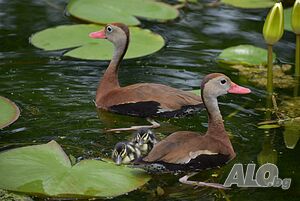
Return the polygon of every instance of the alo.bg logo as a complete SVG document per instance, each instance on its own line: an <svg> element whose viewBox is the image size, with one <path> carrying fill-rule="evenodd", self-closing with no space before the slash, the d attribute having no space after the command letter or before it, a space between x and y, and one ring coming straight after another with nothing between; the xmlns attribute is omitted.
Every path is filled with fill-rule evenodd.
<svg viewBox="0 0 300 201"><path fill-rule="evenodd" d="M224 184L225 187L231 187L231 185L235 184L239 187L280 187L283 189L289 189L290 187L291 182L291 178L280 179L278 176L279 172L277 166L273 164L269 163L267 163L258 168L258 169L256 173L255 175L255 169L256 164L248 164L247 167L245 175L243 169L243 164L234 164Z"/></svg>

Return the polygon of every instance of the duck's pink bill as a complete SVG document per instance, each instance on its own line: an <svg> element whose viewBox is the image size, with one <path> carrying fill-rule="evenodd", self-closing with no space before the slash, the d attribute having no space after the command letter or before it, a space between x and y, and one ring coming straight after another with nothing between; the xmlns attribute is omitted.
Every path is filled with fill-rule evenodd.
<svg viewBox="0 0 300 201"><path fill-rule="evenodd" d="M240 86L232 82L231 85L231 86L227 92L229 93L238 94L246 94L251 93L251 90L247 88Z"/></svg>
<svg viewBox="0 0 300 201"><path fill-rule="evenodd" d="M90 37L95 39L100 38L101 39L105 39L106 38L105 31L106 30L101 30L99 31L90 33L89 36Z"/></svg>

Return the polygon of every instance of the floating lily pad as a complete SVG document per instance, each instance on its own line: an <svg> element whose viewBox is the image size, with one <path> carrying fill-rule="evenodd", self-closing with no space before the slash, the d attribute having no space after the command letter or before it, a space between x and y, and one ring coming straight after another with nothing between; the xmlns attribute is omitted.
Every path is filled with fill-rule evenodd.
<svg viewBox="0 0 300 201"><path fill-rule="evenodd" d="M235 46L224 49L218 57L217 59L221 62L229 64L237 64L253 66L254 65L266 65L267 63L267 50L257 47L250 45L237 45L239 46ZM273 58L275 62L276 56L277 55L273 54Z"/></svg>
<svg viewBox="0 0 300 201"><path fill-rule="evenodd" d="M20 111L18 107L17 107L15 103L4 97L0 96L0 111L1 109L0 118L0 129L1 129L9 125L18 119L19 115L20 115Z"/></svg>
<svg viewBox="0 0 300 201"><path fill-rule="evenodd" d="M47 50L58 50L70 48L74 48L63 55L82 59L101 60L107 60L111 59L113 52L113 44L107 40L101 39L93 39L88 36L90 32L97 31L103 28L103 26L95 25L89 24L91 25L65 25L47 29L42 31L35 34L31 37L31 43L35 46L42 49ZM130 27L131 41L127 52L124 58L132 58L139 57L151 54L161 49L164 45L164 39L159 35L154 33L149 30L136 27Z"/></svg>
<svg viewBox="0 0 300 201"><path fill-rule="evenodd" d="M163 21L175 19L179 14L178 10L170 5L152 0L88 0L90 1L82 0L71 0L67 7L67 11L73 16L80 19L90 22L102 24L105 24L113 22L121 22L128 25L137 25L141 23L136 17L144 18L150 20L156 20Z"/></svg>
<svg viewBox="0 0 300 201"><path fill-rule="evenodd" d="M102 197L104 198L117 196L134 190L143 185L151 178L142 170L129 168L122 166L117 166L113 163L94 160L84 160L72 166L70 160L62 149L54 140L46 144L30 146L14 149L0 153L0 188L13 191L31 194L40 194L52 197L74 198L83 197Z"/></svg>
<svg viewBox="0 0 300 201"><path fill-rule="evenodd" d="M293 31L291 25L291 16L292 8L287 8L289 9L284 9L284 29L288 31Z"/></svg>
<svg viewBox="0 0 300 201"><path fill-rule="evenodd" d="M222 3L230 5L235 7L242 8L250 9L263 8L268 8L273 6L275 2L273 1L275 0L221 0Z"/></svg>

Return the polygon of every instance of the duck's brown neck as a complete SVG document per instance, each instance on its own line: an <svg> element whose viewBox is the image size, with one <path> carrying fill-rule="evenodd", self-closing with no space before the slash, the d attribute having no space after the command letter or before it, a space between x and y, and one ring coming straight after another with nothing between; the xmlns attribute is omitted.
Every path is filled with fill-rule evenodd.
<svg viewBox="0 0 300 201"><path fill-rule="evenodd" d="M204 103L208 113L208 127L207 134L213 135L216 137L226 136L227 138L227 133L226 133L223 121L222 116L219 109L218 102L217 98L212 96L204 89L203 91L202 89L202 99Z"/></svg>
<svg viewBox="0 0 300 201"><path fill-rule="evenodd" d="M112 90L120 87L118 79L118 69L123 58L126 52L128 47L129 40L127 37L126 40L120 40L114 43L115 48L113 56L107 69L99 84L96 94L96 102L104 95L108 93Z"/></svg>

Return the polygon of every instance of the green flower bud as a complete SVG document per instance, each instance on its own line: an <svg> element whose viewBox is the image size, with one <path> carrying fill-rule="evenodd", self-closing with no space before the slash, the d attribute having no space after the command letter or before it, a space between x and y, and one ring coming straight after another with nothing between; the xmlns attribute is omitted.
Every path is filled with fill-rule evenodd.
<svg viewBox="0 0 300 201"><path fill-rule="evenodd" d="M269 12L266 20L264 24L263 31L263 35L265 40L267 44L272 45L276 43L282 36L284 31L284 24L283 7L281 3L282 2L278 3L275 3L273 7L270 12Z"/></svg>
<svg viewBox="0 0 300 201"><path fill-rule="evenodd" d="M293 7L292 12L292 20L291 22L293 31L297 34L300 34L300 0L296 0Z"/></svg>

